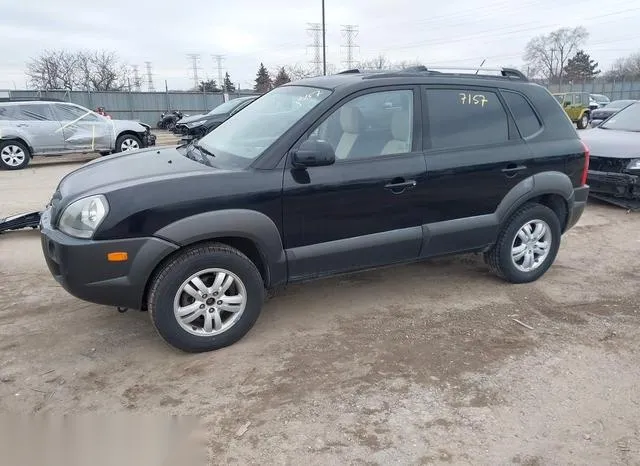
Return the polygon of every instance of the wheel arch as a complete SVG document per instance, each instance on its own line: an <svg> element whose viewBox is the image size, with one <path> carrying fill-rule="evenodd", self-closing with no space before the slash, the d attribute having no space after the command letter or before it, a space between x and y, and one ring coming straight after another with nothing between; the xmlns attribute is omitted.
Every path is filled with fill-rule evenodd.
<svg viewBox="0 0 640 466"><path fill-rule="evenodd" d="M536 174L520 182L509 191L497 208L496 213L501 227L511 216L515 212L526 203L536 202L551 208L560 220L563 233L567 226L570 209L574 199L574 188L570 179L565 173L554 171L548 171Z"/></svg>
<svg viewBox="0 0 640 466"><path fill-rule="evenodd" d="M7 136L3 135L0 139L0 143L7 142L18 142L24 145L29 151L29 156L33 158L34 152L32 145L24 138L20 136L16 136L8 135Z"/></svg>
<svg viewBox="0 0 640 466"><path fill-rule="evenodd" d="M172 251L160 258L150 274L147 278L142 298L143 305L148 294L151 282L157 271L161 269L166 263L188 248L200 246L205 243L218 242L237 249L248 257L257 267L261 275L266 288L271 288L285 283L287 279L286 258L279 231L274 222L266 215L256 211L241 209L233 209L198 214L181 219L162 228L153 235L178 245L178 249Z"/></svg>

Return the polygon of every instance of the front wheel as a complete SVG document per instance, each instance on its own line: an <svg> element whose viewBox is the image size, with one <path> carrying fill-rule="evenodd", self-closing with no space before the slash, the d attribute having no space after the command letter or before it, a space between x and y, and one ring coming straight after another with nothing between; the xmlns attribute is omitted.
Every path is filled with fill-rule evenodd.
<svg viewBox="0 0 640 466"><path fill-rule="evenodd" d="M561 236L561 224L555 212L546 206L539 204L529 204L524 206L514 214L503 228L494 247L485 256L485 260L495 274L512 283L525 283L535 281L547 271L554 261L559 248Z"/></svg>
<svg viewBox="0 0 640 466"><path fill-rule="evenodd" d="M254 264L241 252L225 245L213 243L185 250L163 267L152 280L147 305L152 322L161 337L172 346L187 352L200 352L216 350L230 345L241 339L252 327L260 314L264 298L264 288L261 276Z"/></svg>
<svg viewBox="0 0 640 466"><path fill-rule="evenodd" d="M115 150L117 152L122 152L139 149L141 146L141 140L136 136L130 134L126 134L118 137L116 141L116 145Z"/></svg>

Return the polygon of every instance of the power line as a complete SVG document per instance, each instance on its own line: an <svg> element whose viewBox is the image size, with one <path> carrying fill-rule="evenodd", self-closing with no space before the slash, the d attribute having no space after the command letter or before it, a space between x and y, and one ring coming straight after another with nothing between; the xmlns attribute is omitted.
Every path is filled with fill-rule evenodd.
<svg viewBox="0 0 640 466"><path fill-rule="evenodd" d="M309 61L315 66L316 75L323 75L322 67L323 63L322 58L322 51L321 36L323 31L321 23L308 23L307 31L311 34L312 38L312 44L307 46L313 48L313 59Z"/></svg>
<svg viewBox="0 0 640 466"><path fill-rule="evenodd" d="M199 66L198 63L200 58L200 54L187 54L187 59L188 57L191 61L191 71L192 73L191 78L193 79L194 83L194 89L197 89L200 83L198 75Z"/></svg>
<svg viewBox="0 0 640 466"><path fill-rule="evenodd" d="M353 50L356 48L360 48L354 42L355 38L358 34L358 25L344 25L341 31L346 43L342 46L346 49L346 58L343 62L348 70L353 68L354 60Z"/></svg>
<svg viewBox="0 0 640 466"><path fill-rule="evenodd" d="M148 92L154 92L155 90L153 81L152 66L151 68L152 65L150 61L146 61L145 64L146 68L147 84L147 88Z"/></svg>
<svg viewBox="0 0 640 466"><path fill-rule="evenodd" d="M224 55L216 54L211 56L216 60L217 64L218 78L218 85L221 89L223 86L223 70L222 63L224 59Z"/></svg>

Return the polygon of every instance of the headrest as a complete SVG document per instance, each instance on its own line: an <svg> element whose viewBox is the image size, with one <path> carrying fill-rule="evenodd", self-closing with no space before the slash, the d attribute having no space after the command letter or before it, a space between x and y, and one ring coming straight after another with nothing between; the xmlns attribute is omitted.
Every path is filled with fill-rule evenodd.
<svg viewBox="0 0 640 466"><path fill-rule="evenodd" d="M340 115L340 123L343 131L349 133L360 133L363 122L362 115L360 111L357 107L353 106L346 105L341 108Z"/></svg>
<svg viewBox="0 0 640 466"><path fill-rule="evenodd" d="M393 114L391 122L391 132L394 140L408 141L410 136L413 123L411 120L409 112L398 111Z"/></svg>

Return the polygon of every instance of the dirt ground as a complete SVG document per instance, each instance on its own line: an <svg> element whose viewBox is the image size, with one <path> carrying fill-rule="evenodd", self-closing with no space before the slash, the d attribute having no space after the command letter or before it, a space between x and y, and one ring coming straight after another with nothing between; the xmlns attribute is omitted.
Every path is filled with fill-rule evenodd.
<svg viewBox="0 0 640 466"><path fill-rule="evenodd" d="M369 272L290 287L269 300L254 329L236 345L209 354L188 355L167 347L155 333L145 312L132 311L121 315L111 308L89 304L71 297L50 277L41 254L37 230L0 234L0 408L4 413L75 414L165 414L198 416L205 431L211 464L401 464L640 465L640 215L592 202L578 225L565 236L556 263L545 276L534 284L513 286L492 277L478 256L464 256ZM0 172L0 216L43 207L60 178L77 164L38 165L18 172Z"/></svg>

